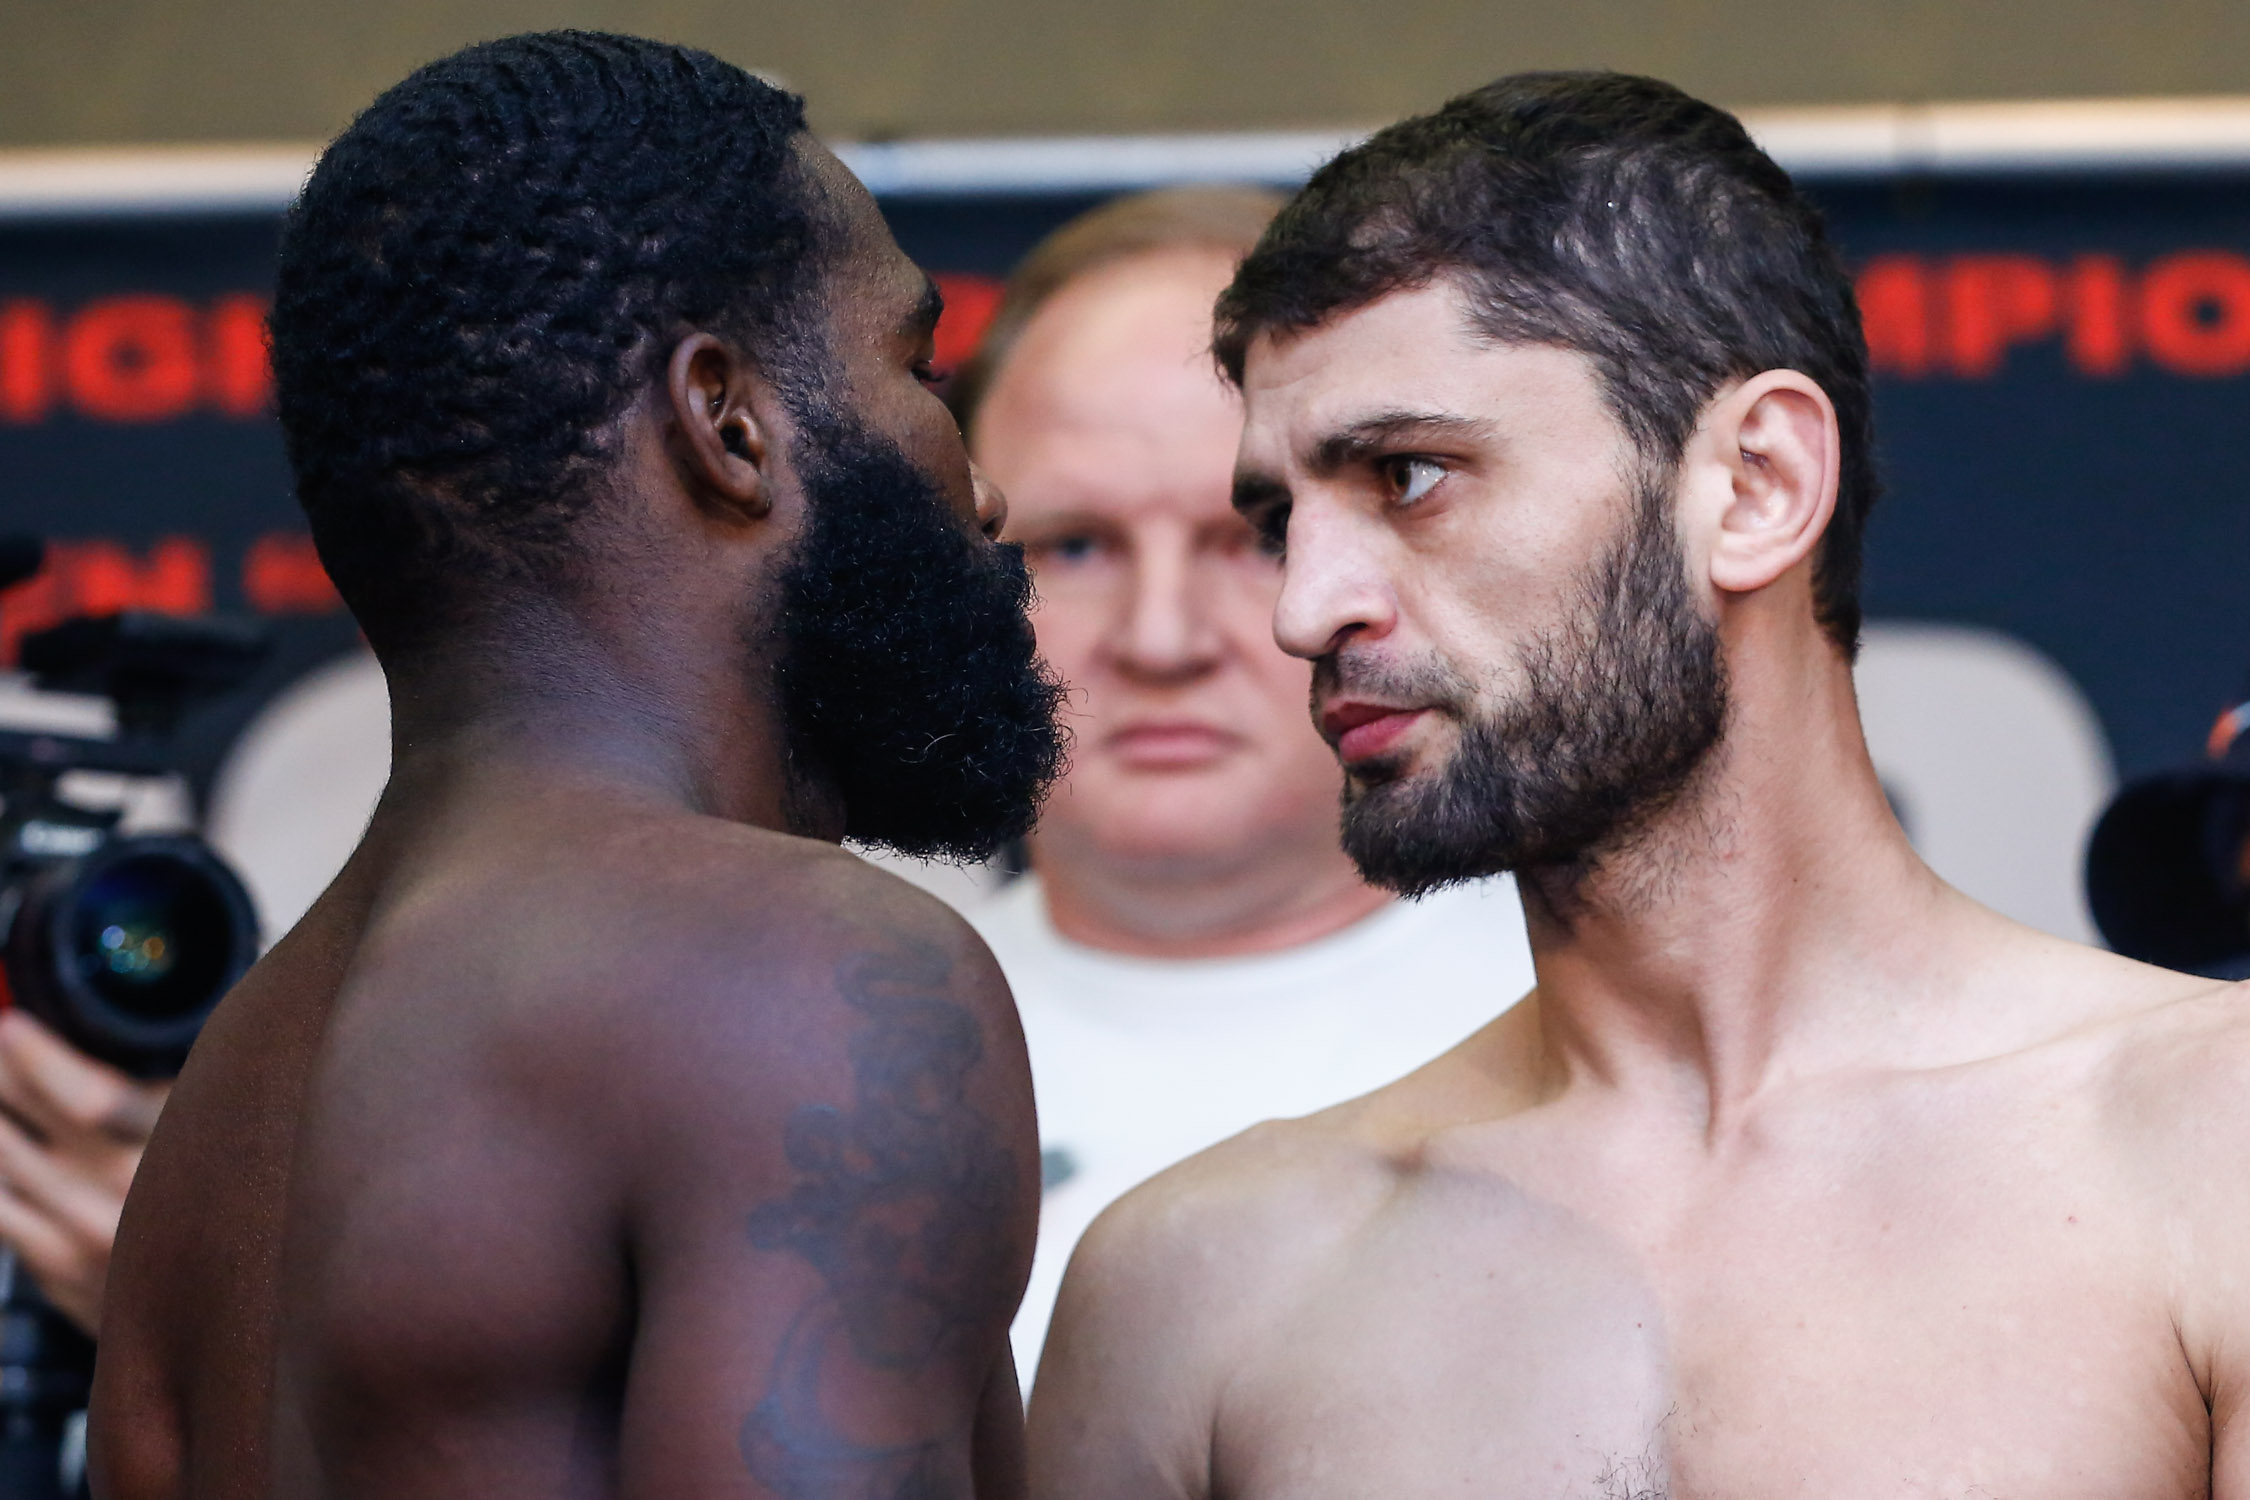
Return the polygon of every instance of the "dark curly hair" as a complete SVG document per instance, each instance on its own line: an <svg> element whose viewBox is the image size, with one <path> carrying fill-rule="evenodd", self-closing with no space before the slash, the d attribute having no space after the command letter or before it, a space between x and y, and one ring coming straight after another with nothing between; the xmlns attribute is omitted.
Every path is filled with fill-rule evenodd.
<svg viewBox="0 0 2250 1500"><path fill-rule="evenodd" d="M802 100L702 51L618 35L566 31L513 37L472 47L422 68L376 99L325 152L285 224L270 328L279 412L301 499L323 562L378 651L410 645L511 589L566 579L573 529L610 464L614 422L655 377L676 338L699 328L746 341L781 374L812 359L811 297L830 238L817 186L795 149L805 125Z"/></svg>
<svg viewBox="0 0 2250 1500"><path fill-rule="evenodd" d="M1611 408L1658 473L1676 466L1704 406L1727 381L1783 367L1812 377L1834 402L1842 437L1841 480L1835 513L1815 555L1815 616L1848 656L1857 652L1862 535L1877 490L1866 349L1851 282L1814 209L1734 117L1655 79L1605 73L1525 73L1501 79L1379 133L1325 165L1275 221L1218 304L1215 351L1238 384L1249 344L1262 332L1299 332L1393 292L1452 277L1465 291L1490 338L1575 348L1595 361Z"/></svg>

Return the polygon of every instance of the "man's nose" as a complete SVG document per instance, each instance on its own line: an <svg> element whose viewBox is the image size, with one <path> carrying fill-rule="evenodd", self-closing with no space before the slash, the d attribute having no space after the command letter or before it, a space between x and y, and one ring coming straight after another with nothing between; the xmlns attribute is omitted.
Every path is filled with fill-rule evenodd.
<svg viewBox="0 0 2250 1500"><path fill-rule="evenodd" d="M1288 654L1307 659L1319 659L1355 636L1382 637L1396 625L1396 595L1382 577L1367 540L1342 518L1325 517L1300 504L1290 518L1281 588L1274 612L1274 641Z"/></svg>
<svg viewBox="0 0 2250 1500"><path fill-rule="evenodd" d="M1220 649L1204 600L1197 598L1191 547L1182 539L1170 545L1144 545L1136 550L1129 587L1113 640L1113 652L1121 669L1143 678L1163 680L1194 676L1212 667Z"/></svg>
<svg viewBox="0 0 2250 1500"><path fill-rule="evenodd" d="M979 528L987 538L997 540L1003 528L1007 514L1007 504L1004 494L972 460L970 468L975 504L975 514Z"/></svg>

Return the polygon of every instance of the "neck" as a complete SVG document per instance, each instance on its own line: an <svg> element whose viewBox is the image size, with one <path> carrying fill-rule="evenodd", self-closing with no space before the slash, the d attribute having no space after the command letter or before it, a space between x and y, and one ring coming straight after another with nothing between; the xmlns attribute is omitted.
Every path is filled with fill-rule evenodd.
<svg viewBox="0 0 2250 1500"><path fill-rule="evenodd" d="M1176 958L1231 957L1281 950L1323 938L1380 910L1391 898L1365 884L1337 847L1332 827L1322 826L1280 847L1264 846L1223 856L1123 857L1091 847L1067 830L1043 830L1032 841L1032 864L1039 875L1051 920L1062 935L1086 946L1135 955Z"/></svg>
<svg viewBox="0 0 2250 1500"><path fill-rule="evenodd" d="M392 776L383 804L410 806L460 788L618 798L795 832L806 818L787 776L786 752L772 711L753 694L751 673L733 650L699 662L680 642L732 638L698 631L683 621L612 637L552 606L448 641L445 645L385 664L392 702ZM671 650L645 649L645 643L667 639Z"/></svg>
<svg viewBox="0 0 2250 1500"><path fill-rule="evenodd" d="M1521 881L1539 982L1534 1014L1552 1087L1591 1082L1683 1112L1711 1138L1773 1081L1833 1067L1881 1064L1933 1028L1900 1025L1902 1015L1933 997L1932 968L1978 909L1945 887L1916 856L1891 812L1861 735L1848 665L1822 640L1762 653L1760 671L1736 673L1729 733L1693 787L1625 845L1579 870L1527 872Z"/></svg>

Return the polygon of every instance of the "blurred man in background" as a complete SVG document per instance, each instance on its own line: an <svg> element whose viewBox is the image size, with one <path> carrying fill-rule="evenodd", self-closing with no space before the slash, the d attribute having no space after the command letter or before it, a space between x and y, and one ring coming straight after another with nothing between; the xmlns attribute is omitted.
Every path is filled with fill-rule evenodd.
<svg viewBox="0 0 2250 1500"><path fill-rule="evenodd" d="M1525 992L1532 979L1519 906L1507 880L1467 884L1418 903L1401 903L1363 881L1337 843L1340 771L1308 718L1309 669L1273 643L1280 565L1228 503L1243 411L1210 356L1211 306L1281 201L1253 189L1179 188L1117 201L1064 226L1028 256L955 393L976 459L1011 498L1009 537L1025 544L1041 599L1032 617L1043 654L1072 688L1073 762L1029 844L1031 873L971 917L1001 962L1021 1006L1037 1087L1047 1183L1034 1275L1015 1329L1019 1365L1031 1371L1068 1255L1087 1225L1114 1198L1166 1166L1269 1117L1302 1115L1366 1091L1444 1051Z"/></svg>

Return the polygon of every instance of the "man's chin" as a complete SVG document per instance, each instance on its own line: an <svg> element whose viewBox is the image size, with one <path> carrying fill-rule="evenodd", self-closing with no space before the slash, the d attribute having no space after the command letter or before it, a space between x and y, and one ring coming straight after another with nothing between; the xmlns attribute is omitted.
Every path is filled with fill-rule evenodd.
<svg viewBox="0 0 2250 1500"><path fill-rule="evenodd" d="M1080 779L1075 768L1061 800L1049 805L1039 825L1037 839L1055 861L1161 865L1176 860L1192 865L1233 860L1269 841L1277 818L1259 799L1263 789L1223 777L1177 778L1167 787L1152 787L1145 781Z"/></svg>
<svg viewBox="0 0 2250 1500"><path fill-rule="evenodd" d="M1412 899L1443 888L1504 873L1516 868L1515 851L1504 831L1481 820L1463 821L1463 810L1449 795L1443 776L1398 768L1387 781L1362 782L1357 769L1346 781L1341 822L1341 845L1368 883Z"/></svg>

